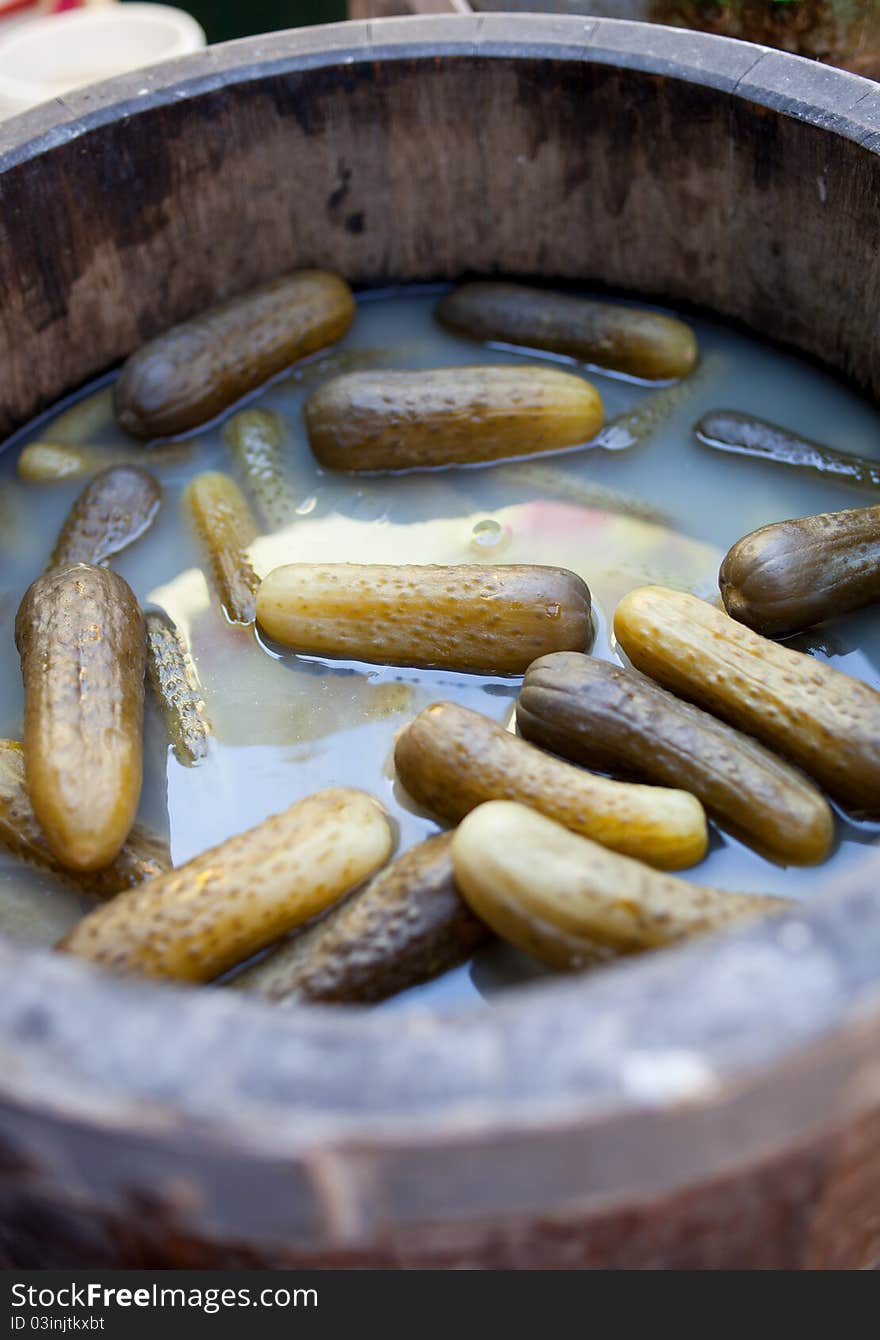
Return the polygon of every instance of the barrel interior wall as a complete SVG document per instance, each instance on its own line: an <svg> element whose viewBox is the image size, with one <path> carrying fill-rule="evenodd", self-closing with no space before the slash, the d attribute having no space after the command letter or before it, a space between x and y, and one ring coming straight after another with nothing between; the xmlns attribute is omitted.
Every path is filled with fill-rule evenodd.
<svg viewBox="0 0 880 1340"><path fill-rule="evenodd" d="M819 127L727 95L726 91L634 69L562 60L460 58L440 61L412 57L279 72L149 108L84 131L6 171L0 181L0 209L8 222L0 238L0 268L5 296L0 342L0 430L5 432L173 322L226 295L297 265L327 265L358 283L373 284L494 272L576 278L711 308L818 356L871 390L880 388L878 332L862 315L880 296L875 155ZM837 223L830 247L825 218L830 201ZM9 226L21 217L41 220L39 229Z"/></svg>

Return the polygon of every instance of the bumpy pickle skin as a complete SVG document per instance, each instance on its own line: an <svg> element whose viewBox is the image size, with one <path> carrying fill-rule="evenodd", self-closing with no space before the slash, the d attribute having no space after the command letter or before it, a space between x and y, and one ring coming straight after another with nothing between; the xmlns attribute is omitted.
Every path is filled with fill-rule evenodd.
<svg viewBox="0 0 880 1340"><path fill-rule="evenodd" d="M475 711L447 702L427 706L397 737L394 757L398 776L409 794L421 805L451 823L457 823L480 804L500 798L526 804L610 848L633 855L660 869L685 868L703 859L707 846L707 824L701 803L685 791L613 781L589 773L545 753Z"/></svg>
<svg viewBox="0 0 880 1340"><path fill-rule="evenodd" d="M186 460L192 455L193 443L178 443L158 446L150 450L128 447L121 450L108 447L78 446L39 441L31 443L24 447L17 461L17 472L20 479L27 483L50 484L82 477L92 476L112 466L135 467L142 464L154 469Z"/></svg>
<svg viewBox="0 0 880 1340"><path fill-rule="evenodd" d="M141 792L145 649L145 629L138 602L125 580L107 569L79 563L52 569L28 587L17 614L15 631L24 687L24 739L28 791L35 814L59 863L73 870L95 871L115 861L132 827Z"/></svg>
<svg viewBox="0 0 880 1340"><path fill-rule="evenodd" d="M223 434L239 472L262 520L272 528L279 528L289 523L295 514L297 501L285 477L282 456L284 436L284 422L274 411L247 409L232 416L225 425Z"/></svg>
<svg viewBox="0 0 880 1340"><path fill-rule="evenodd" d="M880 692L805 654L770 642L698 597L660 587L644 587L630 593L618 606L613 620L616 639L635 667L663 686L749 734L802 768L843 808L860 817L880 817Z"/></svg>
<svg viewBox="0 0 880 1340"><path fill-rule="evenodd" d="M162 334L128 358L115 385L114 402L118 424L135 437L149 439L184 433L204 424L292 363L340 339L349 330L355 315L355 302L348 284L336 275L316 270L305 270L281 277L222 303Z"/></svg>
<svg viewBox="0 0 880 1340"><path fill-rule="evenodd" d="M135 823L119 853L112 863L100 871L82 873L67 869L56 858L34 813L26 789L24 748L18 741L0 740L0 847L25 863L48 873L81 892L104 900L171 869L171 859L167 844L157 835Z"/></svg>
<svg viewBox="0 0 880 1340"><path fill-rule="evenodd" d="M532 565L426 565L294 564L275 569L262 581L257 598L257 622L269 637L297 652L396 665L454 669L467 672L512 676L522 674L533 659L552 650L587 648L593 637L589 589L579 577L565 569Z"/></svg>
<svg viewBox="0 0 880 1340"><path fill-rule="evenodd" d="M719 572L719 584L725 608L731 617L769 638L783 637L803 631L816 624L880 601L880 505L815 515L764 526L742 538L728 551Z"/></svg>
<svg viewBox="0 0 880 1340"><path fill-rule="evenodd" d="M247 552L257 533L256 523L242 492L230 477L220 472L208 471L196 476L187 487L184 494L184 508L188 513L206 560L211 580L229 622L246 625L254 622L258 581Z"/></svg>
<svg viewBox="0 0 880 1340"><path fill-rule="evenodd" d="M436 313L439 323L471 338L551 351L644 380L670 380L687 376L697 366L698 346L694 331L680 320L658 312L613 304L502 282L472 282L455 289L439 302Z"/></svg>
<svg viewBox="0 0 880 1340"><path fill-rule="evenodd" d="M569 971L581 969L600 959L660 948L794 907L788 899L749 894L729 893L683 881L605 848L520 804L494 800L474 810L453 834L453 863L457 885L476 915L502 937L552 967Z"/></svg>
<svg viewBox="0 0 880 1340"><path fill-rule="evenodd" d="M213 734L196 668L180 630L163 610L152 608L144 613L147 641L147 681L164 718L169 740L176 758L184 766L195 766L208 755Z"/></svg>
<svg viewBox="0 0 880 1340"><path fill-rule="evenodd" d="M376 871L389 858L393 844L390 824L382 808L370 795L344 787L316 793L246 832L229 839L182 866L91 911L57 947L121 973L188 982L207 982L325 909Z"/></svg>
<svg viewBox="0 0 880 1340"><path fill-rule="evenodd" d="M805 776L762 745L690 703L686 703L637 672L577 653L559 653L536 661L527 672L517 705L517 726L524 737L536 745L586 767L663 786L680 787L698 798L710 816L723 828L770 859L782 865L814 865L828 859L836 836L832 811L821 794Z"/></svg>
<svg viewBox="0 0 880 1340"><path fill-rule="evenodd" d="M554 369L534 367L475 366L414 371L361 371L334 378L316 389L305 404L304 413L310 446L321 466L338 471L395 471L500 461L588 443L603 425L603 407L598 391L581 377Z"/></svg>
<svg viewBox="0 0 880 1340"><path fill-rule="evenodd" d="M475 917L457 891L452 870L450 834L439 834L409 849L310 927L231 980L229 986L280 1003L374 1003L433 978L465 961L490 935L485 925Z"/></svg>
<svg viewBox="0 0 880 1340"><path fill-rule="evenodd" d="M149 473L137 467L116 466L99 473L77 498L63 525L49 561L49 567L61 566L73 562L101 565L132 544L150 529L160 509L162 494L160 485Z"/></svg>

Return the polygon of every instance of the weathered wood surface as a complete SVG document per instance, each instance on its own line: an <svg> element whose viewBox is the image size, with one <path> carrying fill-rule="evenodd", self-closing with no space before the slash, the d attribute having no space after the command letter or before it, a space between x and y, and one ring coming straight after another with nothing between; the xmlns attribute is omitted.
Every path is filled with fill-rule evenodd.
<svg viewBox="0 0 880 1340"><path fill-rule="evenodd" d="M875 862L793 918L571 982L523 989L502 1006L452 1019L271 1011L218 992L184 993L110 981L73 962L1 946L0 1231L8 1265L118 1264L854 1265L880 1259L880 1091L880 941ZM73 95L0 126L0 413L5 431L170 323L223 296L297 265L330 266L359 284L494 272L571 276L714 308L818 356L876 394L880 387L879 88L836 71L721 39L599 20L482 17L355 24L253 39Z"/></svg>
<svg viewBox="0 0 880 1340"><path fill-rule="evenodd" d="M879 89L820 66L792 63L780 53L611 20L435 19L429 42L449 60L418 52L414 29L404 21L335 30L350 64L322 54L321 29L300 36L304 59L285 58L280 36L227 47L59 100L0 127L0 282L0 433L120 357L175 319L296 265L336 266L357 284L449 277L470 271L574 276L711 307L814 353L875 391L880 385L880 329L863 318L880 298L880 216L876 208Z"/></svg>
<svg viewBox="0 0 880 1340"><path fill-rule="evenodd" d="M658 0L349 0L348 13L353 20L397 15L435 13L540 13L643 21L708 32L770 46L834 65L874 79L880 78L880 9L875 0L796 0L796 4L775 0Z"/></svg>

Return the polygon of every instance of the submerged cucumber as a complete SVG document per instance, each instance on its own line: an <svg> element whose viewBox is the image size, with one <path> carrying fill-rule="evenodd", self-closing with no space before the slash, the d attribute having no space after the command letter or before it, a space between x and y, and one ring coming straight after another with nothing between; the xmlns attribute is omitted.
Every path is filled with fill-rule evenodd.
<svg viewBox="0 0 880 1340"><path fill-rule="evenodd" d="M161 505L161 487L152 475L136 466L114 466L99 473L77 498L61 529L49 563L50 568L72 562L81 562L100 565L132 544L152 526Z"/></svg>
<svg viewBox="0 0 880 1340"><path fill-rule="evenodd" d="M133 825L142 785L142 729L144 696L145 630L139 604L125 580L105 568L75 562L49 571L30 586L19 607L15 628L24 685L25 715L24 737L28 794L54 855L64 866L83 871L99 870L115 861Z"/></svg>
<svg viewBox="0 0 880 1340"><path fill-rule="evenodd" d="M141 825L135 824L119 853L112 863L101 870L89 873L70 870L61 864L50 848L46 836L36 818L26 788L24 747L16 741L0 740L0 846L25 863L46 871L82 892L103 899L135 886L170 869L171 861L167 843Z"/></svg>
<svg viewBox="0 0 880 1340"><path fill-rule="evenodd" d="M249 292L226 301L160 335L128 358L116 383L114 397L116 417L121 426L134 436L147 439L186 432L203 424L297 360L343 337L353 322L356 306L349 286L338 276L318 270L303 270L271 281Z"/></svg>
<svg viewBox="0 0 880 1340"><path fill-rule="evenodd" d="M69 932L58 948L125 973L187 981L209 981L322 911L385 863L393 846L391 828L381 805L362 791L336 787L312 795L179 867L93 910Z"/></svg>
<svg viewBox="0 0 880 1340"><path fill-rule="evenodd" d="M766 856L782 864L812 865L828 858L834 839L834 820L828 804L808 779L755 740L663 689L647 677L596 658L572 653L559 653L538 660L528 669L517 705L517 724L525 739L590 768L661 785L679 787L696 795L719 825Z"/></svg>
<svg viewBox="0 0 880 1340"><path fill-rule="evenodd" d="M258 622L270 637L302 654L327 655L388 664L447 668L484 674L521 675L533 659L552 650L585 648L592 640L590 593L584 581L567 569L532 565L464 565L296 564L275 569L261 582L256 608Z"/></svg>
<svg viewBox="0 0 880 1340"><path fill-rule="evenodd" d="M441 323L472 338L552 351L646 380L670 380L688 375L697 364L698 346L693 330L680 320L655 311L601 302L512 283L494 282L472 282L455 289L440 301L436 315Z"/></svg>
<svg viewBox="0 0 880 1340"><path fill-rule="evenodd" d="M603 425L603 406L598 392L583 378L554 369L537 367L476 366L414 371L364 371L341 376L325 383L309 396L304 412L310 444L318 461L327 468L343 471L401 470L498 461L588 443Z"/></svg>
<svg viewBox="0 0 880 1340"><path fill-rule="evenodd" d="M566 970L582 969L599 959L665 946L793 907L788 899L722 891L686 882L605 848L522 805L502 800L482 805L467 816L453 836L452 851L456 882L475 913L502 937L551 966Z"/></svg>
<svg viewBox="0 0 880 1340"><path fill-rule="evenodd" d="M724 607L733 618L768 637L786 637L829 619L880 601L880 505L815 515L765 526L740 539L727 553L718 575Z"/></svg>
<svg viewBox="0 0 880 1340"><path fill-rule="evenodd" d="M634 665L657 682L758 739L801 767L845 808L858 815L880 817L880 692L809 655L770 642L696 596L660 587L644 587L628 594L614 612L614 631L620 645Z"/></svg>
<svg viewBox="0 0 880 1340"><path fill-rule="evenodd" d="M371 1003L433 978L464 961L490 934L459 895L455 884L450 853L451 834L433 836L402 854L361 889L330 910L324 917L232 980L229 986L284 1003L325 1002Z"/></svg>
<svg viewBox="0 0 880 1340"><path fill-rule="evenodd" d="M170 742L177 760L185 766L192 766L207 756L212 733L197 672L188 648L178 628L164 611L153 608L145 612L147 640L147 674L150 687L163 715Z"/></svg>
<svg viewBox="0 0 880 1340"><path fill-rule="evenodd" d="M613 781L589 773L549 755L473 710L449 702L433 704L423 710L397 738L394 755L397 773L406 790L419 804L454 824L481 803L495 799L517 800L616 850L634 855L660 868L680 868L695 864L705 856L707 841L706 819L699 801L685 791Z"/></svg>

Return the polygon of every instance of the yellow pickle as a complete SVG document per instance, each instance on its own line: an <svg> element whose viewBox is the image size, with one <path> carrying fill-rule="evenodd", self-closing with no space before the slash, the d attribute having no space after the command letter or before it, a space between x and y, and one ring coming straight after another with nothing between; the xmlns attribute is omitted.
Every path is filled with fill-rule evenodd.
<svg viewBox="0 0 880 1340"><path fill-rule="evenodd" d="M703 859L707 845L707 824L701 803L686 791L607 780L546 754L479 713L452 703L436 703L424 709L398 736L395 747L395 764L398 776L410 795L421 805L453 824L486 800L503 799L519 801L612 848L633 855L663 869L687 867Z"/></svg>
<svg viewBox="0 0 880 1340"><path fill-rule="evenodd" d="M466 565L296 564L275 569L261 583L256 602L257 622L270 638L298 652L397 665L443 667L482 674L521 675L533 659L552 650L587 648L593 637L589 591L582 579L566 569L533 565Z"/></svg>
<svg viewBox="0 0 880 1340"><path fill-rule="evenodd" d="M310 394L304 412L311 449L322 466L339 471L391 471L499 461L588 443L603 425L603 409L600 395L584 378L554 369L525 366L508 367L495 365L411 371L362 370L332 379Z"/></svg>
<svg viewBox="0 0 880 1340"><path fill-rule="evenodd" d="M390 824L380 805L366 793L346 787L320 791L173 870L91 911L57 947L123 973L193 982L209 981L331 905L385 863L394 845Z"/></svg>
<svg viewBox="0 0 880 1340"><path fill-rule="evenodd" d="M24 741L28 791L33 809L55 857L66 867L83 871L99 870L115 861L132 828L141 792L145 648L144 622L138 603L126 581L106 568L78 563L52 569L29 587L19 607L15 628L24 685Z"/></svg>
<svg viewBox="0 0 880 1340"><path fill-rule="evenodd" d="M813 777L839 805L859 816L880 817L880 692L807 654L775 644L697 597L660 587L645 587L628 594L616 609L613 631L634 666L669 690L689 700L774 749Z"/></svg>
<svg viewBox="0 0 880 1340"><path fill-rule="evenodd" d="M210 471L201 474L191 481L184 494L184 503L205 556L212 583L228 619L231 623L248 624L254 621L258 581L247 552L257 533L256 523L241 490L230 477L220 472Z"/></svg>
<svg viewBox="0 0 880 1340"><path fill-rule="evenodd" d="M311 926L235 977L229 985L287 1005L308 1002L372 1003L431 979L466 960L488 937L489 931L462 899L456 887L451 862L451 834L439 834L409 849Z"/></svg>
<svg viewBox="0 0 880 1340"><path fill-rule="evenodd" d="M167 843L141 825L135 824L115 859L103 869L92 872L77 872L62 865L52 851L31 806L26 787L24 748L18 741L0 740L0 847L27 864L45 871L82 892L100 898L108 898L170 869L171 861Z"/></svg>
<svg viewBox="0 0 880 1340"><path fill-rule="evenodd" d="M514 802L495 800L479 807L465 818L453 836L452 851L456 883L475 913L499 935L554 968L574 971L617 954L630 954L669 945L797 906L785 898L726 892L685 882L606 848L571 831L543 815Z"/></svg>

